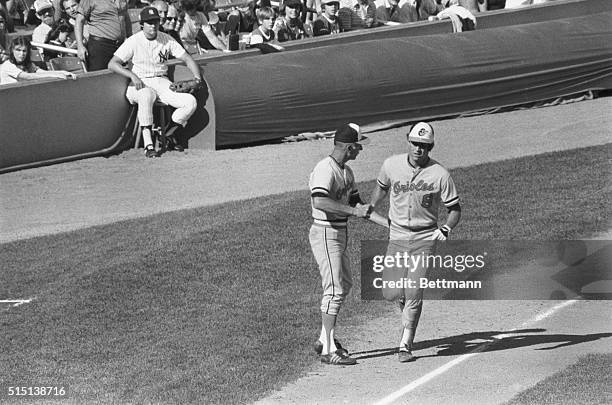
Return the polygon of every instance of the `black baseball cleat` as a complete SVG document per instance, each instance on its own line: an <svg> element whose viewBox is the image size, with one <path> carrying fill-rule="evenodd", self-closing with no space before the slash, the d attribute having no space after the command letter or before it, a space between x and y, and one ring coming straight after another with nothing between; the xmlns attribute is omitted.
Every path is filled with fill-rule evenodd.
<svg viewBox="0 0 612 405"><path fill-rule="evenodd" d="M320 355L322 352L323 347L323 343L319 340L317 340L314 345L314 349L316 353ZM341 350L344 354L348 356L349 354L348 350L347 350L341 346L340 342L336 339L334 339L334 342L336 346L337 350Z"/></svg>
<svg viewBox="0 0 612 405"><path fill-rule="evenodd" d="M148 158L158 157L159 156L157 151L153 148L147 148L145 151L145 156Z"/></svg>
<svg viewBox="0 0 612 405"><path fill-rule="evenodd" d="M175 136L171 136L167 138L168 144L168 150L172 150L180 152L182 152L184 151L184 147L177 141Z"/></svg>
<svg viewBox="0 0 612 405"><path fill-rule="evenodd" d="M343 352L342 350L338 349L335 353L320 356L322 363L333 365L354 365L358 362L356 360Z"/></svg>

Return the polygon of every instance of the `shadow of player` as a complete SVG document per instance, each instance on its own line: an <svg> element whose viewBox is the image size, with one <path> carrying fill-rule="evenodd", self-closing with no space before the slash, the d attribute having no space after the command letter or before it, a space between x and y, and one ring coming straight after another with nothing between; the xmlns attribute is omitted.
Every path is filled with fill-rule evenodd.
<svg viewBox="0 0 612 405"><path fill-rule="evenodd" d="M612 337L612 333L602 333L581 335L573 334L556 334L534 335L532 334L545 332L545 329L525 329L512 331L497 331L475 332L437 339L416 342L413 350L422 350L430 348L439 348L438 352L432 355L416 356L422 358L444 356L455 356L470 353L479 349L480 352L488 352L513 349L544 344L548 344L548 347L538 348L534 350L551 350L606 338ZM391 347L351 353L358 360L394 355L398 352L398 347Z"/></svg>

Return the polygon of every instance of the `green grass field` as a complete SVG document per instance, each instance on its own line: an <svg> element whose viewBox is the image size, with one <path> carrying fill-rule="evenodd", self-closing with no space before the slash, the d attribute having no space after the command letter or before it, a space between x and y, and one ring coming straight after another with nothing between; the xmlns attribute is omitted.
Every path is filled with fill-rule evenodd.
<svg viewBox="0 0 612 405"><path fill-rule="evenodd" d="M310 209L308 191L304 191L142 218L61 234L0 245L1 275L0 298L34 298L34 302L15 308L1 308L0 321L2 326L0 387L29 383L67 385L74 402L162 403L246 403L260 397L305 373L318 359L311 351L311 344L318 335L320 288L319 273L308 243ZM608 145L541 155L451 171L462 196L463 218L453 237L457 239L559 239L584 238L609 230L610 162L612 143ZM343 325L359 324L376 315L386 303L359 301L359 279L342 314ZM385 239L384 229L364 221L351 221L350 255L357 264L360 239ZM368 198L375 182L361 183L362 196Z"/></svg>
<svg viewBox="0 0 612 405"><path fill-rule="evenodd" d="M607 404L612 403L612 375L610 371L612 367L612 353L593 353L580 358L577 363L549 377L527 390L518 395L505 405L546 405L567 404L584 405Z"/></svg>

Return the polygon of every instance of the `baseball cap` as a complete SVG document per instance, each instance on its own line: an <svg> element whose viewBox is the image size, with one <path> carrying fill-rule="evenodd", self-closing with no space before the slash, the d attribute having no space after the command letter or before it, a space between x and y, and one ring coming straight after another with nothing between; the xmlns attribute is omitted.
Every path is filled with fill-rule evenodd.
<svg viewBox="0 0 612 405"><path fill-rule="evenodd" d="M148 6L148 7L143 8L140 13L140 22L144 22L156 20L160 20L160 17L158 11L155 7Z"/></svg>
<svg viewBox="0 0 612 405"><path fill-rule="evenodd" d="M434 131L430 124L423 122L419 122L413 126L410 131L408 135L408 141L423 143L434 144Z"/></svg>
<svg viewBox="0 0 612 405"><path fill-rule="evenodd" d="M52 9L53 7L52 3L48 0L37 0L34 2L34 6L36 14L41 14L41 12L47 9Z"/></svg>
<svg viewBox="0 0 612 405"><path fill-rule="evenodd" d="M362 135L360 129L359 125L353 123L349 123L344 125L336 130L335 137L336 142L349 143L354 143L367 144L370 140L366 137Z"/></svg>
<svg viewBox="0 0 612 405"><path fill-rule="evenodd" d="M302 2L299 0L287 0L283 3L285 7L296 8L301 8L302 6Z"/></svg>
<svg viewBox="0 0 612 405"><path fill-rule="evenodd" d="M324 4L328 4L335 3L339 4L341 2L338 0L322 0L321 3Z"/></svg>

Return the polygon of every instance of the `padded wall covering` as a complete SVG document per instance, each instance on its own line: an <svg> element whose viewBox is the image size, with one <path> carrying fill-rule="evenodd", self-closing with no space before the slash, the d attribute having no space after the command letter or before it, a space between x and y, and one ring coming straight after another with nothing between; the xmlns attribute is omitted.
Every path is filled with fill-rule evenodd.
<svg viewBox="0 0 612 405"><path fill-rule="evenodd" d="M414 120L461 113L546 99L592 89L612 88L612 11L592 15L460 33L384 39L261 55L242 60L215 61L204 66L204 72L215 98L217 147L276 139L306 131L329 130L347 121L354 121L362 125L391 120Z"/></svg>

